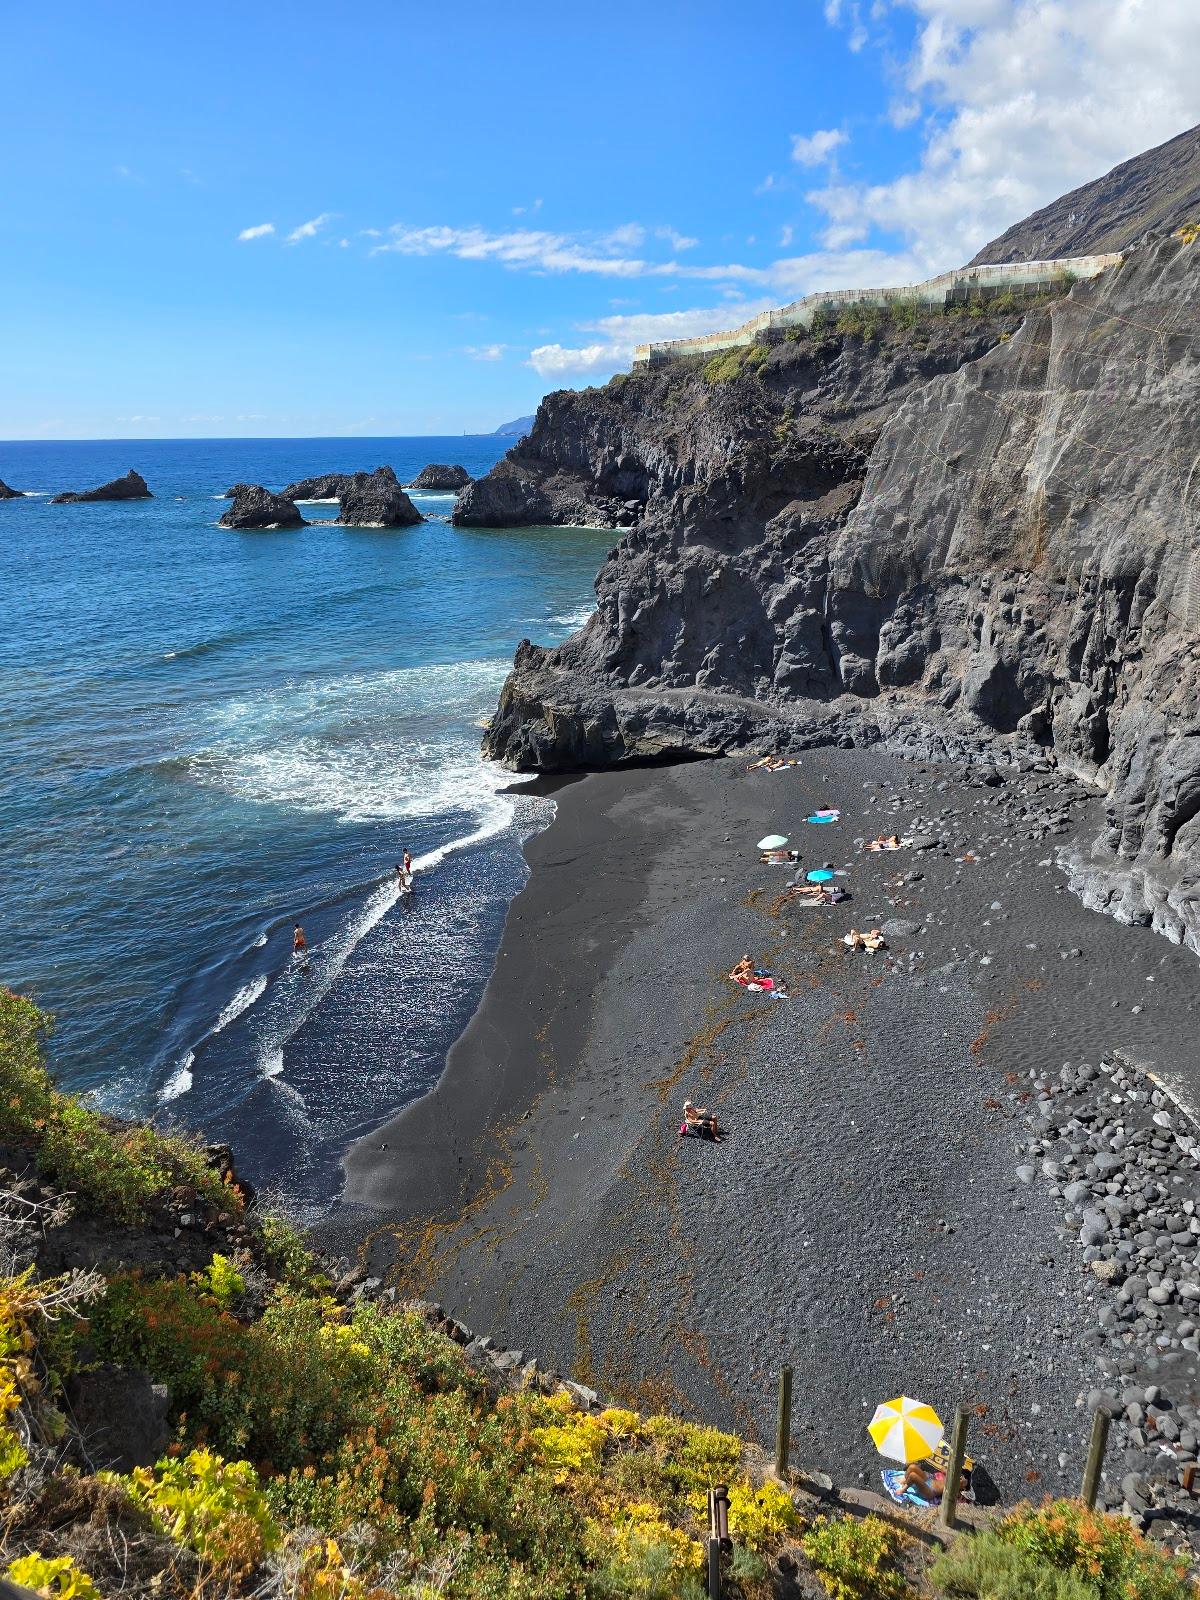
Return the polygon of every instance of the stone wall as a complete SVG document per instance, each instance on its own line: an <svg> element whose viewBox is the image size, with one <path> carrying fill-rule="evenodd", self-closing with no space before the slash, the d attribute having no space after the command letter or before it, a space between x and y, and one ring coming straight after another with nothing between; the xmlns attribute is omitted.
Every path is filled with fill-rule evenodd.
<svg viewBox="0 0 1200 1600"><path fill-rule="evenodd" d="M836 290L813 293L786 306L760 314L734 329L691 338L640 345L635 350L633 367L645 367L677 356L708 355L727 349L761 343L794 327L809 328L819 311L835 317L849 305L884 307L899 301L942 310L952 304L990 298L1002 292L1035 295L1066 275L1079 279L1091 279L1123 260L1121 252L1036 262L1016 262L977 266L943 273L917 285Z"/></svg>

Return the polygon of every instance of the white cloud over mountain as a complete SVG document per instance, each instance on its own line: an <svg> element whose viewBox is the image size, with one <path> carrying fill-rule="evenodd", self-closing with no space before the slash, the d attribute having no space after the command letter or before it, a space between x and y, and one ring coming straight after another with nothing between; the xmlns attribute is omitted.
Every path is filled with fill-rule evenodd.
<svg viewBox="0 0 1200 1600"><path fill-rule="evenodd" d="M823 242L840 249L879 230L902 237L931 271L966 260L988 239L1039 206L1200 121L1200 7L1195 0L893 0L869 7L829 5L830 21L866 33L868 41L893 51L892 25L903 11L915 15L918 33L900 70L891 121L902 126L926 115L929 129L915 168L881 184L835 182L807 196L828 218Z"/></svg>

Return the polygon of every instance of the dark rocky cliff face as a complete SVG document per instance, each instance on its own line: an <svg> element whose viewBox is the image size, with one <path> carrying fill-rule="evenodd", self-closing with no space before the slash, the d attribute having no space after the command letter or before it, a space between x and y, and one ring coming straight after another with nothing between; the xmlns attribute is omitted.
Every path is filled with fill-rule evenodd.
<svg viewBox="0 0 1200 1600"><path fill-rule="evenodd" d="M499 477L525 494L552 487L562 511L637 490L638 516L597 577L598 611L583 631L552 652L523 643L484 747L516 769L545 769L843 740L1067 766L1107 790L1108 827L1075 875L1087 899L1200 946L1200 550L1191 501L1200 387L1196 358L1200 249L1169 238L1134 251L1122 268L1018 319L945 319L869 342L850 334L780 346L728 383L707 383L699 362L675 363L584 394L552 396Z"/></svg>

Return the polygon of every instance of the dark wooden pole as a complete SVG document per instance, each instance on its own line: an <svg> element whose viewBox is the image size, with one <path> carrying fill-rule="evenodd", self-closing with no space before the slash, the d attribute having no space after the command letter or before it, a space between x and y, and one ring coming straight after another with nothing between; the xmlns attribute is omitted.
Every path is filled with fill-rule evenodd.
<svg viewBox="0 0 1200 1600"><path fill-rule="evenodd" d="M1089 1509L1094 1509L1097 1498L1102 1467L1107 1444L1110 1422L1109 1414L1102 1410L1096 1410L1093 1415L1092 1429L1081 1491L1081 1497Z"/></svg>
<svg viewBox="0 0 1200 1600"><path fill-rule="evenodd" d="M949 1451L949 1455L939 1516L940 1523L947 1528L954 1528L964 1459L966 1454L967 1414L965 1407L960 1403L956 1408Z"/></svg>
<svg viewBox="0 0 1200 1600"><path fill-rule="evenodd" d="M793 1370L790 1365L785 1365L780 1372L776 1449L776 1472L779 1477L785 1478L788 1471L790 1452L791 1415Z"/></svg>

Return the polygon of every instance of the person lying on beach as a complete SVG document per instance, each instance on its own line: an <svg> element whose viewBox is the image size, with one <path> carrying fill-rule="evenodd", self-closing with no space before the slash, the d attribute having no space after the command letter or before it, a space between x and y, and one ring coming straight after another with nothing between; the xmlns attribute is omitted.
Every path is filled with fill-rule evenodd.
<svg viewBox="0 0 1200 1600"><path fill-rule="evenodd" d="M876 852L894 851L907 847L909 841L903 840L897 835L893 834L868 841L865 847L867 851Z"/></svg>
<svg viewBox="0 0 1200 1600"><path fill-rule="evenodd" d="M903 1489L914 1491L929 1504L939 1504L944 1491L946 1475L945 1467L934 1458L910 1463L906 1468L903 1481ZM960 1498L973 1499L971 1488L971 1468L964 1463L960 1480Z"/></svg>
<svg viewBox="0 0 1200 1600"><path fill-rule="evenodd" d="M763 757L751 764L746 770L750 772L761 768L771 772L775 772L799 765L799 760L792 758L786 758L777 754L771 754Z"/></svg>
<svg viewBox="0 0 1200 1600"><path fill-rule="evenodd" d="M683 1121L680 1128L680 1136L700 1137L716 1142L723 1138L726 1131L719 1126L717 1118L705 1108L699 1108L689 1100L684 1102Z"/></svg>
<svg viewBox="0 0 1200 1600"><path fill-rule="evenodd" d="M804 883L791 885L783 897L785 901L789 899L799 899L814 905L831 905L839 903L848 898L848 892L840 887L830 887L819 884Z"/></svg>
<svg viewBox="0 0 1200 1600"><path fill-rule="evenodd" d="M843 942L851 949L862 949L873 953L886 947L886 943L879 929L871 929L864 933L852 928L843 938Z"/></svg>
<svg viewBox="0 0 1200 1600"><path fill-rule="evenodd" d="M799 859L799 851L779 848L760 852L760 863L765 864L785 865L798 863Z"/></svg>

